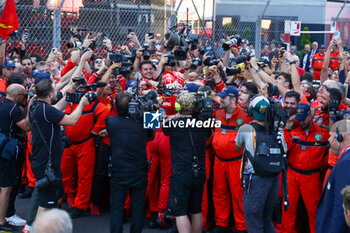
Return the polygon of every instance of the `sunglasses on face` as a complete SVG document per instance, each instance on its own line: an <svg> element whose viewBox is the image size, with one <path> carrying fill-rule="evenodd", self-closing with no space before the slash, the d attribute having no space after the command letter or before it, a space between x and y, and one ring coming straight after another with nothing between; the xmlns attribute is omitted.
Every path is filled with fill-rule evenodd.
<svg viewBox="0 0 350 233"><path fill-rule="evenodd" d="M102 64L103 61L101 60L95 60L95 63L100 64Z"/></svg>

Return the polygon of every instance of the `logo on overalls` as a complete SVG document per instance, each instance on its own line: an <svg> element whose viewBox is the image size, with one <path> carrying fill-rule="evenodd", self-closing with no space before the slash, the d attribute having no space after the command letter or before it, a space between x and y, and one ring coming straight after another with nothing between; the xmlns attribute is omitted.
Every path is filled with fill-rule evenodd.
<svg viewBox="0 0 350 233"><path fill-rule="evenodd" d="M322 139L322 135L320 134L316 134L315 136L315 140L320 141Z"/></svg>
<svg viewBox="0 0 350 233"><path fill-rule="evenodd" d="M237 125L242 125L243 123L243 119L242 118L238 118L236 121Z"/></svg>

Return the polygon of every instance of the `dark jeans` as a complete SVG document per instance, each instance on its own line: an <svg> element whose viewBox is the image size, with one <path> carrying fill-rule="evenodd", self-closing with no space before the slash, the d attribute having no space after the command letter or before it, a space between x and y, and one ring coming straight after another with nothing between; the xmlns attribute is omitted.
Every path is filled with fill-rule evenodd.
<svg viewBox="0 0 350 233"><path fill-rule="evenodd" d="M111 233L123 233L123 218L124 208L127 190L129 190L131 206L131 211L132 215L131 219L130 232L133 233L141 233L143 227L144 217L144 204L147 186L147 174L144 170L141 174L136 174L134 173L113 175L111 179L111 221L110 223Z"/></svg>
<svg viewBox="0 0 350 233"><path fill-rule="evenodd" d="M102 195L104 184L108 183L109 179L108 178L108 169L109 157L111 154L111 146L108 145L102 142L102 141L99 137L96 141L96 155L95 172L93 180L92 190L91 195L91 199L93 204L99 207L101 207L102 203Z"/></svg>
<svg viewBox="0 0 350 233"><path fill-rule="evenodd" d="M243 205L246 224L247 230L250 233L265 233L276 232L271 220L272 213L275 202L276 203L277 199L279 184L278 180L278 176L274 177L264 178L254 175L253 175L249 185L244 191L243 201Z"/></svg>

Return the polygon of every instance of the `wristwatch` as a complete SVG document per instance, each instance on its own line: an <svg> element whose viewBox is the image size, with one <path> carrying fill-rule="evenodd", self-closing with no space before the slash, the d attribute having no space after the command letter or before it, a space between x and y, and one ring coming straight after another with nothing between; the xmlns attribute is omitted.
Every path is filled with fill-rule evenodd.
<svg viewBox="0 0 350 233"><path fill-rule="evenodd" d="M295 64L296 64L297 61L295 60L291 62L289 62L290 65Z"/></svg>

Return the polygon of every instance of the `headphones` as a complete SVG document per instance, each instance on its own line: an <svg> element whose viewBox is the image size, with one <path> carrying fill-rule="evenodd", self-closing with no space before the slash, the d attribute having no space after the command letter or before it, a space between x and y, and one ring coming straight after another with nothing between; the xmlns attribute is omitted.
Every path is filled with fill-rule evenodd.
<svg viewBox="0 0 350 233"><path fill-rule="evenodd" d="M336 129L336 133L335 137L340 144L344 139L342 135L341 136L339 129L339 125Z"/></svg>
<svg viewBox="0 0 350 233"><path fill-rule="evenodd" d="M188 91L183 91L179 93L177 97L175 102L175 106L174 106L176 111L179 112L181 112L181 105L179 101L180 97L186 93L188 93Z"/></svg>
<svg viewBox="0 0 350 233"><path fill-rule="evenodd" d="M175 109L177 112L181 112L181 107L180 103L176 101L175 104Z"/></svg>

